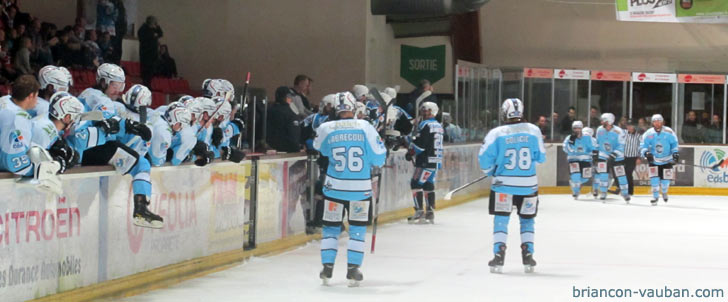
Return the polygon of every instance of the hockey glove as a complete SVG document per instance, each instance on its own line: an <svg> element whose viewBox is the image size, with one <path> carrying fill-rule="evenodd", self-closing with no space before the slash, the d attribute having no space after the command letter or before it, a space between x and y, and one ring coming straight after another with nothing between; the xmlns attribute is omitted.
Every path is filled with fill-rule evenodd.
<svg viewBox="0 0 728 302"><path fill-rule="evenodd" d="M577 138L577 134L576 133L572 133L569 138L569 140L571 144L575 144L576 138Z"/></svg>
<svg viewBox="0 0 728 302"><path fill-rule="evenodd" d="M219 147L220 144L223 138L223 133L222 129L218 127L214 127L212 132L211 139L212 145L216 146L214 147Z"/></svg>
<svg viewBox="0 0 728 302"><path fill-rule="evenodd" d="M210 151L205 151L205 153L201 155L197 155L197 157L194 163L196 165L201 167L211 163L214 157L214 153Z"/></svg>
<svg viewBox="0 0 728 302"><path fill-rule="evenodd" d="M207 152L209 152L207 145L203 142L201 141L197 141L196 145L193 148L192 153L196 156L203 156L207 154Z"/></svg>
<svg viewBox="0 0 728 302"><path fill-rule="evenodd" d="M236 148L226 147L222 147L221 151L221 156L224 160L228 160L237 163L241 162L244 158L245 157L245 153L240 150Z"/></svg>
<svg viewBox="0 0 728 302"><path fill-rule="evenodd" d="M127 119L125 125L127 133L139 136L142 140L147 141L151 140L152 133L148 126L132 120Z"/></svg>
<svg viewBox="0 0 728 302"><path fill-rule="evenodd" d="M648 151L648 152L645 153L645 158L647 159L648 163L652 163L654 161L654 157L652 153Z"/></svg>
<svg viewBox="0 0 728 302"><path fill-rule="evenodd" d="M232 119L231 123L236 125L241 133L243 132L245 128L244 129L244 124L242 120L237 118L233 120Z"/></svg>
<svg viewBox="0 0 728 302"><path fill-rule="evenodd" d="M405 156L405 159L408 161L413 161L414 155L415 154L414 149L409 149Z"/></svg>
<svg viewBox="0 0 728 302"><path fill-rule="evenodd" d="M60 156L56 156L52 159L60 164L60 168L57 173L57 174L61 174L65 173L65 172L68 167L68 165L66 159Z"/></svg>
<svg viewBox="0 0 728 302"><path fill-rule="evenodd" d="M616 152L613 152L609 154L611 158L612 157L614 159L616 159L618 156Z"/></svg>
<svg viewBox="0 0 728 302"><path fill-rule="evenodd" d="M74 153L75 153L73 149L66 143L67 142L60 137L48 150L49 154L53 157L61 157L67 161L73 158Z"/></svg>
<svg viewBox="0 0 728 302"><path fill-rule="evenodd" d="M673 153L672 156L675 163L678 163L679 161L679 153Z"/></svg>
<svg viewBox="0 0 728 302"><path fill-rule="evenodd" d="M599 155L599 151L597 150L593 150L592 153L592 158L595 163L598 159Z"/></svg>
<svg viewBox="0 0 728 302"><path fill-rule="evenodd" d="M119 132L120 128L119 122L119 118L117 117L113 117L108 119L98 121L93 124L94 126L102 129L104 133L109 134L115 134Z"/></svg>

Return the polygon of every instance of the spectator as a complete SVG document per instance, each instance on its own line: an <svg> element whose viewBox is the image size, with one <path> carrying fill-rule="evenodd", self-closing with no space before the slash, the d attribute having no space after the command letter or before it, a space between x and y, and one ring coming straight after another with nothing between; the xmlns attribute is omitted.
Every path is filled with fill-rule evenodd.
<svg viewBox="0 0 728 302"><path fill-rule="evenodd" d="M294 85L291 90L293 93L293 99L291 104L291 108L295 114L300 118L298 119L304 119L313 113L311 109L310 104L307 98L308 92L310 92L310 87L312 80L311 78L305 75L297 75L294 80Z"/></svg>
<svg viewBox="0 0 728 302"><path fill-rule="evenodd" d="M114 62L114 48L112 44L112 40L111 35L107 32L102 33L97 42L100 49L102 58L106 62Z"/></svg>
<svg viewBox="0 0 728 302"><path fill-rule="evenodd" d="M275 102L268 112L267 131L267 142L270 147L280 152L301 152L300 139L300 131L299 120L296 115L291 109L292 98L295 97L295 93L288 87L282 86L275 91Z"/></svg>
<svg viewBox="0 0 728 302"><path fill-rule="evenodd" d="M572 133L572 125L575 119L576 115L576 111L575 107L572 106L568 108L568 112L566 116L562 119L559 125L560 132L559 132L564 138Z"/></svg>
<svg viewBox="0 0 728 302"><path fill-rule="evenodd" d="M71 66L73 62L73 54L74 50L71 48L70 39L71 31L67 30L64 30L59 33L58 40L58 44L50 48L57 65L64 66Z"/></svg>
<svg viewBox="0 0 728 302"><path fill-rule="evenodd" d="M707 138L706 142L709 143L718 144L722 143L723 129L722 125L722 121L719 114L714 114L710 123L707 128Z"/></svg>
<svg viewBox="0 0 728 302"><path fill-rule="evenodd" d="M626 129L628 124L628 120L626 116L622 116L619 121L618 123L618 127L620 127L622 129Z"/></svg>
<svg viewBox="0 0 728 302"><path fill-rule="evenodd" d="M550 129L548 121L546 117L542 115L541 116L540 115L536 124L541 131L543 139L545 140L547 136L550 136Z"/></svg>
<svg viewBox="0 0 728 302"><path fill-rule="evenodd" d="M41 34L41 23L40 19L36 18L35 17L32 21L30 26L27 31L26 35L31 38L33 45L34 49L38 49L43 46L44 39L43 38Z"/></svg>
<svg viewBox="0 0 728 302"><path fill-rule="evenodd" d="M442 112L443 127L445 131L444 139L446 142L459 143L465 141L462 135L462 131L460 127L452 123L452 119L451 115L447 112Z"/></svg>
<svg viewBox="0 0 728 302"><path fill-rule="evenodd" d="M0 84L7 84L13 81L17 76L17 74L12 65L10 57L4 48L0 47ZM0 35L4 36L4 31L0 31Z"/></svg>
<svg viewBox="0 0 728 302"><path fill-rule="evenodd" d="M125 8L123 0L111 0L114 4L118 11L117 18L115 23L116 29L115 35L111 36L112 48L112 53L110 59L110 61L116 64L120 64L122 53L122 42L127 33L127 17Z"/></svg>
<svg viewBox="0 0 728 302"><path fill-rule="evenodd" d="M18 72L19 75L28 74L34 74L34 71L31 66L30 61L30 56L32 52L32 43L31 39L27 37L23 37L21 40L22 47L16 54L14 62L14 67Z"/></svg>
<svg viewBox="0 0 728 302"><path fill-rule="evenodd" d="M641 133L638 132L632 120L627 120L625 123L627 132L625 136L625 171L627 179L628 187L628 191L630 196L634 194L634 186L633 173L636 166L637 160L640 156L639 149L641 137Z"/></svg>
<svg viewBox="0 0 728 302"><path fill-rule="evenodd" d="M646 118L639 118L638 123L638 127L637 131L641 134L645 133L649 128L649 127L646 121Z"/></svg>
<svg viewBox="0 0 728 302"><path fill-rule="evenodd" d="M17 32L18 37L19 39L25 37L27 33L26 32L26 26L23 24L18 24L15 28Z"/></svg>
<svg viewBox="0 0 728 302"><path fill-rule="evenodd" d="M112 1L108 0L98 0L96 12L97 12L96 26L96 30L103 32L109 32L113 36L115 36L116 30L115 22L116 22L118 15L118 11L115 5Z"/></svg>
<svg viewBox="0 0 728 302"><path fill-rule="evenodd" d="M156 61L159 56L159 38L163 37L163 32L157 21L156 17L152 16L148 16L145 23L140 28L138 31L140 64L142 78L145 85L149 86L154 72L154 68L156 65Z"/></svg>
<svg viewBox="0 0 728 302"><path fill-rule="evenodd" d="M77 17L75 20L74 26L72 27L73 29L78 28L79 28L81 32L80 33L78 36L80 37L84 37L85 36L86 26L87 25L86 21L84 17Z"/></svg>
<svg viewBox="0 0 728 302"><path fill-rule="evenodd" d="M702 128L707 128L710 126L711 122L711 118L709 113L705 111L704 110L701 114L700 124L704 127Z"/></svg>
<svg viewBox="0 0 728 302"><path fill-rule="evenodd" d="M84 66L90 69L93 69L104 63L103 60L101 50L97 43L97 34L95 30L87 30L86 33L86 39L83 43L84 61Z"/></svg>
<svg viewBox="0 0 728 302"><path fill-rule="evenodd" d="M599 109L595 106L591 106L590 111L590 122L589 127L593 128L594 129L598 128L601 124L600 115Z"/></svg>
<svg viewBox="0 0 728 302"><path fill-rule="evenodd" d="M418 87L409 94L409 98L398 98L398 103L397 105L404 109L412 116L416 116L417 107L418 103L429 101L434 103L441 107L441 104L437 98L434 94L434 88L431 84L429 80L423 79ZM427 90L432 94L418 101L416 100L421 97Z"/></svg>
<svg viewBox="0 0 728 302"><path fill-rule="evenodd" d="M681 131L681 137L685 143L703 143L701 131L702 127L697 121L697 117L695 111L689 111L687 118L684 122Z"/></svg>
<svg viewBox="0 0 728 302"><path fill-rule="evenodd" d="M157 62L156 74L163 77L176 78L178 75L175 61L169 54L167 45L160 45L160 56Z"/></svg>
<svg viewBox="0 0 728 302"><path fill-rule="evenodd" d="M69 38L69 43L74 44L79 44L79 47L84 40L85 30L81 25L75 25L70 33Z"/></svg>
<svg viewBox="0 0 728 302"><path fill-rule="evenodd" d="M4 28L9 29L15 28L15 22L17 15L17 7L13 6L11 6L6 9L3 10L2 17L2 22L4 26Z"/></svg>

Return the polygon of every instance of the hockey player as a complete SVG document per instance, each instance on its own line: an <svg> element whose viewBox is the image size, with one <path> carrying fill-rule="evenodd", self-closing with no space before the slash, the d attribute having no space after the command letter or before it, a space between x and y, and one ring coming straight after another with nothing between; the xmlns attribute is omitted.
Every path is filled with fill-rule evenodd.
<svg viewBox="0 0 728 302"><path fill-rule="evenodd" d="M32 110L28 112L37 119L44 119L48 117L49 105L49 101L48 101L53 94L59 91L63 91L68 92L72 79L69 72L64 68L57 67L52 65L48 65L40 69L38 76L40 87L38 103L36 107Z"/></svg>
<svg viewBox="0 0 728 302"><path fill-rule="evenodd" d="M364 255L366 227L368 220L369 205L372 198L371 167L382 167L386 158L386 150L384 144L374 128L367 121L353 119L356 101L350 92L337 93L335 110L339 120L326 122L317 129L317 135L313 145L322 155L330 158L323 190L325 198L321 247L321 256L323 267L320 276L326 286L331 277L338 247L338 242L345 208L348 214L349 229L347 278L350 286L357 286L364 277L359 269L362 263Z"/></svg>
<svg viewBox="0 0 728 302"><path fill-rule="evenodd" d="M171 148L176 148L180 146L193 146L192 157L196 166L204 166L210 163L214 158L214 153L209 150L209 146L203 141L198 140L198 136L200 133L200 122L205 112L204 106L210 107L210 105L207 98L192 98L184 101L184 105L189 111L191 115L191 126L182 130L173 137L172 141ZM168 160L173 160L170 156L169 152L168 155ZM203 100L205 104L203 107Z"/></svg>
<svg viewBox="0 0 728 302"><path fill-rule="evenodd" d="M517 208L520 224L522 262L527 273L533 272L536 263L533 258L534 248L534 226L538 208L538 182L536 174L536 163L543 163L546 159L544 146L541 132L537 126L523 121L524 107L521 100L515 98L505 100L501 107L502 116L506 124L489 131L479 152L479 164L485 174L493 177L489 202L489 214L494 215L494 257L488 264L492 273L501 273L504 262L509 219L513 206Z"/></svg>
<svg viewBox="0 0 728 302"><path fill-rule="evenodd" d="M32 144L32 133L33 125L28 110L36 107L39 84L32 75L24 75L17 78L12 85L12 94L10 100L0 112L0 171L7 171L22 177L33 177L33 184L40 190L58 194L62 194L61 183L56 174L61 169L61 165L52 159L51 155L43 147Z"/></svg>
<svg viewBox="0 0 728 302"><path fill-rule="evenodd" d="M120 100L113 102L115 112L117 116L129 121L140 123L140 114L141 110L147 110L147 116L154 112L149 107L152 101L151 92L148 88L140 84L135 84L126 91ZM119 141L136 151L140 157L144 157L147 153L150 145L152 134L151 129L153 123L148 120L144 122L146 127L139 127L141 134L131 133L118 137Z"/></svg>
<svg viewBox="0 0 728 302"><path fill-rule="evenodd" d="M628 204L631 198L628 192L628 185L624 165L624 155L625 133L622 129L613 124L615 120L615 116L611 113L603 113L601 117L602 126L597 129L596 138L598 146L598 159L596 163L598 181L600 194L599 199L605 201L609 184L609 175L608 168L612 168L619 184L621 195Z"/></svg>
<svg viewBox="0 0 728 302"><path fill-rule="evenodd" d="M436 121L435 117L438 112L438 108L436 104L432 102L422 102L419 109L420 115L423 119L418 125L418 131L413 140L410 136L409 150L406 156L407 161L414 160L415 170L411 180L411 187L414 205L415 215L408 218L408 223L425 222L434 223L435 195L435 186L437 170L441 168L443 152L443 143L444 131L440 123ZM423 197L427 205L427 211L425 215L423 204Z"/></svg>
<svg viewBox="0 0 728 302"><path fill-rule="evenodd" d="M598 197L599 187L599 181L596 179L594 171L595 171L594 163L597 162L599 153L598 149L598 145L594 136L594 130L589 127L585 127L582 131L583 135L590 137L595 147L592 151L592 167L591 171L592 179L592 194L595 199Z"/></svg>
<svg viewBox="0 0 728 302"><path fill-rule="evenodd" d="M648 130L643 134L640 144L640 152L641 156L646 158L649 164L648 174L650 178L653 198L650 203L654 206L657 205L660 188L664 202L668 202L668 190L671 182L674 178L673 164L679 163L679 155L678 151L679 147L677 138L675 133L670 127L664 126L664 118L659 114L654 114L651 120L653 127Z"/></svg>
<svg viewBox="0 0 728 302"><path fill-rule="evenodd" d="M588 182L592 175L592 151L597 149L592 137L583 133L583 123L580 121L574 121L572 124L572 134L565 139L563 145L563 149L567 156L567 160L569 164L570 180L570 185L572 189L572 195L576 201L578 198L582 184Z"/></svg>
<svg viewBox="0 0 728 302"><path fill-rule="evenodd" d="M145 125L130 119L123 119L117 116L113 99L117 99L123 90L125 77L122 69L115 65L106 63L100 66L97 71L97 85L82 92L79 98L85 105L89 109L102 112L106 119L92 124L88 123L81 123L68 138L69 144L79 153L82 165L112 165L118 173L132 175L132 186L134 206L133 219L135 225L143 227L158 228L163 228L163 218L149 211L148 206L152 188L150 177L151 166L148 160L133 149L123 143L118 139L124 139L128 135L139 136L145 145L151 138L151 130ZM134 99L127 97L130 104L142 102L137 93Z"/></svg>
<svg viewBox="0 0 728 302"><path fill-rule="evenodd" d="M245 158L245 153L237 148L237 146L230 146L231 139L235 134L235 130L233 124L229 120L231 116L232 108L231 103L220 98L216 98L219 100L219 108L213 117L213 123L212 148L216 158L220 158L223 160L231 161L237 163L241 162Z"/></svg>
<svg viewBox="0 0 728 302"><path fill-rule="evenodd" d="M47 150L54 160L60 164L59 174L63 174L66 170L71 168L79 163L79 155L67 142L62 136L69 131L71 131L74 124L78 122L79 115L84 112L84 106L77 98L64 91L55 92L50 98L50 111L47 116L41 118L40 116L33 122L32 139L32 143Z"/></svg>
<svg viewBox="0 0 728 302"><path fill-rule="evenodd" d="M194 146L195 141L191 140L186 144L177 144L172 146L173 137L179 135L181 131L190 127L191 114L181 103L175 102L169 105L167 110L164 115L154 121L152 134L151 146L149 149L149 154L151 159L151 163L155 166L161 166L168 158L172 165L180 165L188 155Z"/></svg>

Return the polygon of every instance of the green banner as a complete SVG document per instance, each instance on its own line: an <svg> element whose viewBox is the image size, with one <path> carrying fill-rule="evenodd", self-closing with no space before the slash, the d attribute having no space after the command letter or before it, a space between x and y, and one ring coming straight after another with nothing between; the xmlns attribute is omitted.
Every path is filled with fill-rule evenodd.
<svg viewBox="0 0 728 302"><path fill-rule="evenodd" d="M406 45L401 45L400 77L406 80L414 86L418 86L421 80L426 79L433 84L445 77L446 63L446 45L441 45L423 48Z"/></svg>
<svg viewBox="0 0 728 302"><path fill-rule="evenodd" d="M617 20L622 21L657 22L688 23L728 23L728 0L616 0Z"/></svg>

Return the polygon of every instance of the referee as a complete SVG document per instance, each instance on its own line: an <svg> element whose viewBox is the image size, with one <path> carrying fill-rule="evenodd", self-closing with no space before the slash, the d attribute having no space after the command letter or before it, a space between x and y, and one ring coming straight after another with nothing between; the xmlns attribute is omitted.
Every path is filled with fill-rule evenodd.
<svg viewBox="0 0 728 302"><path fill-rule="evenodd" d="M632 120L631 119L627 121L627 131L625 143L625 168L626 176L628 181L629 193L630 197L634 192L634 186L633 173L635 169L637 159L640 157L639 150L641 135L637 130Z"/></svg>

